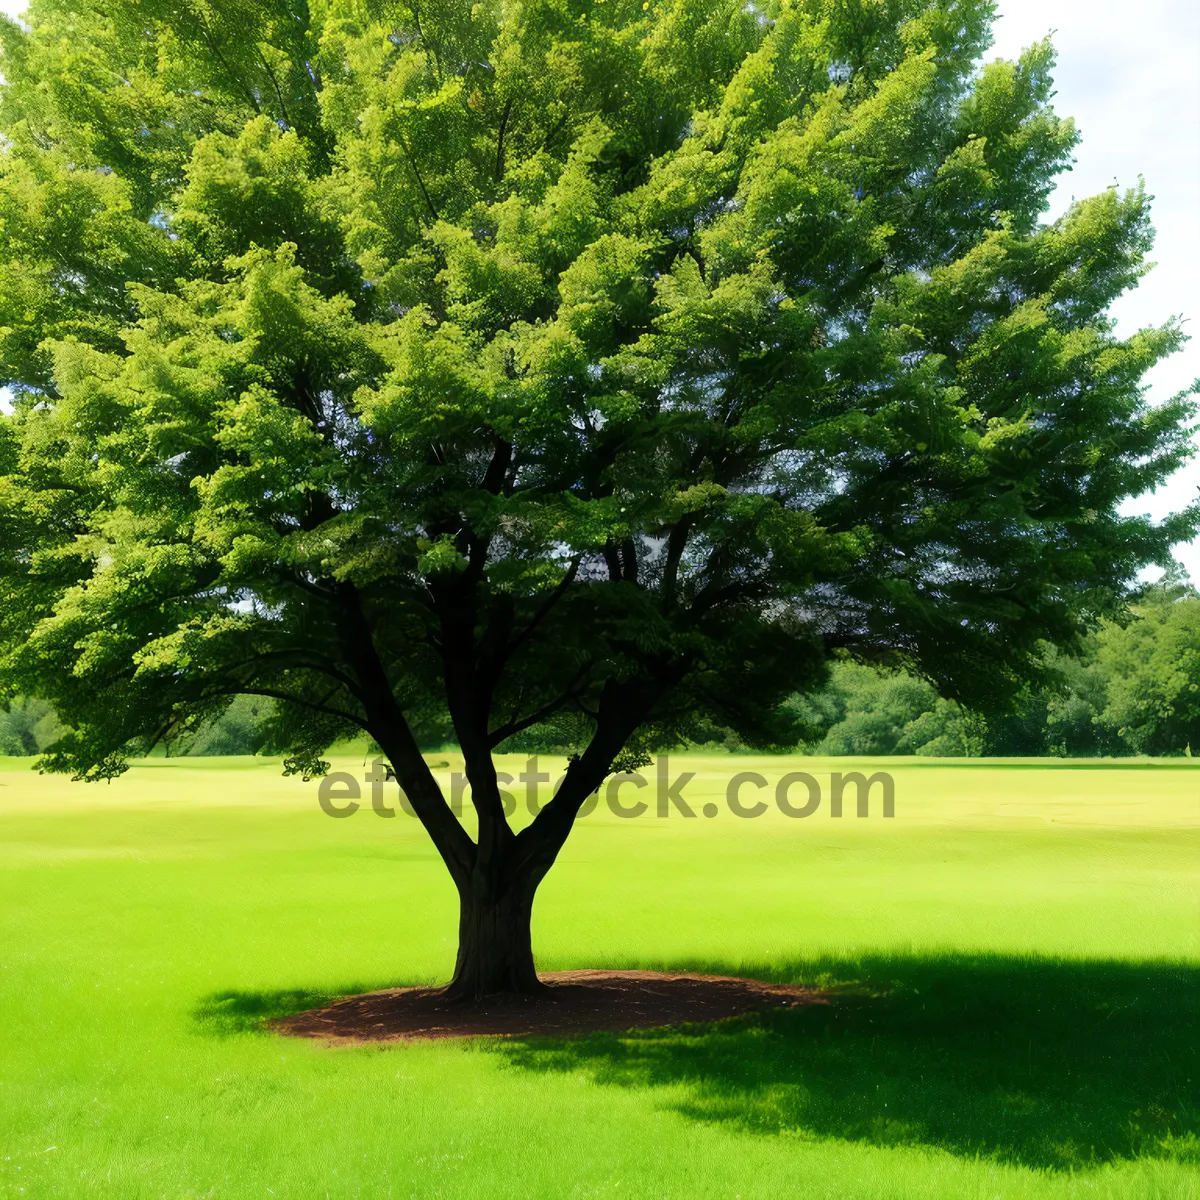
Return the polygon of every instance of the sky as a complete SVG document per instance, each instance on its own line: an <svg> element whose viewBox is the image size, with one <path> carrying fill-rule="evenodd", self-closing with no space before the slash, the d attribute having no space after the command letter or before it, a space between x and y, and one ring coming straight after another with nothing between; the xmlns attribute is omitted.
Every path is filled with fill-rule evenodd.
<svg viewBox="0 0 1200 1200"><path fill-rule="evenodd" d="M1063 176L1051 200L1050 217L1058 216L1074 197L1089 196L1113 185L1135 187L1141 175L1155 198L1152 209L1157 238L1153 258L1158 264L1135 291L1119 299L1111 310L1121 334L1177 316L1187 319L1186 330L1194 333L1200 320L1200 77L1200 9L1196 0L1000 0L993 47L986 57L1015 57L1023 47L1051 33L1058 55L1055 106L1060 114L1074 116L1082 136L1073 170ZM1200 490L1200 462L1197 458L1157 492L1128 503L1126 511L1160 517L1194 500ZM1164 400L1200 376L1200 342L1198 338L1148 375L1151 402ZM1194 581L1200 582L1200 541L1175 550ZM25 0L0 0L0 12L16 13L25 7Z"/></svg>
<svg viewBox="0 0 1200 1200"><path fill-rule="evenodd" d="M1120 335L1182 315L1194 340L1148 375L1151 402L1162 401L1200 377L1200 237L1200 5L1194 0L1000 0L994 45L987 57L1016 57L1021 48L1051 32L1058 55L1055 106L1059 114L1075 117L1082 138L1073 170L1063 176L1051 201L1050 217L1060 214L1073 198L1097 193L1112 185L1136 186L1140 174L1155 199L1151 209L1157 237L1152 259L1158 264L1134 291L1117 300L1112 309ZM1160 517L1195 500L1200 489L1200 457L1189 464L1156 493L1128 503L1125 511ZM1175 549L1193 580L1200 584L1200 541Z"/></svg>

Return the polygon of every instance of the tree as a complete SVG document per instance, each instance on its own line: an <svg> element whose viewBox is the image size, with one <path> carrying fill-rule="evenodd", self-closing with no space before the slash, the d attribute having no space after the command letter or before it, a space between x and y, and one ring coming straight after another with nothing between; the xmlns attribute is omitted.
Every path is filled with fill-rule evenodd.
<svg viewBox="0 0 1200 1200"><path fill-rule="evenodd" d="M51 706L44 701L25 696L17 696L0 708L0 755L13 756L27 756L39 754L61 738L65 731Z"/></svg>
<svg viewBox="0 0 1200 1200"><path fill-rule="evenodd" d="M1039 696L1031 698L1024 722L1020 717L1005 723L1005 730L1016 743L1036 747L1035 752L1059 756L1091 757L1126 753L1126 748L1099 719L1106 702L1106 693L1109 682L1105 668L1097 658L1101 634L1094 632L1087 635L1077 655L1060 654L1055 647L1047 647L1048 666L1056 682ZM1035 733L1032 719L1039 721L1040 729Z"/></svg>
<svg viewBox="0 0 1200 1200"><path fill-rule="evenodd" d="M1191 753L1200 749L1200 594L1175 573L1148 589L1135 608L1135 618L1124 625L1109 624L1101 632L1097 662L1107 677L1107 703L1098 720L1116 733L1136 753L1160 755Z"/></svg>
<svg viewBox="0 0 1200 1200"><path fill-rule="evenodd" d="M1151 237L1146 193L1107 191L1046 226L1038 218L1077 137L1051 110L1050 45L977 70L992 15L987 0L537 0L425 5L337 0L309 7L272 0L35 0L25 27L5 26L0 101L0 371L18 399L0 429L3 677L52 701L72 729L45 762L82 779L111 778L154 739L205 721L238 694L275 699L292 745L287 770L321 772L321 751L349 731L374 737L453 876L462 906L452 998L535 988L530 908L584 801L613 767L700 721L732 729L751 745L787 741L785 695L819 685L833 650L918 670L949 697L1002 705L1033 668L1040 638L1065 645L1120 600L1135 572L1195 529L1195 509L1161 524L1119 515L1119 502L1155 486L1188 456L1189 395L1150 409L1139 380L1183 339L1177 322L1116 338L1106 308L1142 274ZM491 754L499 743L565 713L580 738L560 791L520 832L506 822ZM449 715L471 784L474 829L457 822L419 751L413 726Z"/></svg>
<svg viewBox="0 0 1200 1200"><path fill-rule="evenodd" d="M793 698L792 703L799 705L821 737L808 747L814 754L879 756L884 755L975 756L982 753L985 728L980 717L939 696L930 682L903 670L883 669L845 660L833 663L828 684L817 694Z"/></svg>
<svg viewBox="0 0 1200 1200"><path fill-rule="evenodd" d="M193 736L183 739L180 748L184 754L196 756L229 756L257 754L268 745L272 702L251 696L239 696L211 720L198 728Z"/></svg>

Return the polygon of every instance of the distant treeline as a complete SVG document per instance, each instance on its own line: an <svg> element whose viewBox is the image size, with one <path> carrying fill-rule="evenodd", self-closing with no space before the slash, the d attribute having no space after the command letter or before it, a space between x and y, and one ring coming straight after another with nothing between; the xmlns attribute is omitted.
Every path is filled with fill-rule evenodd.
<svg viewBox="0 0 1200 1200"><path fill-rule="evenodd" d="M794 696L787 704L811 736L793 749L821 755L1040 756L1092 756L1200 754L1200 594L1174 572L1140 594L1127 624L1104 623L1088 638L1081 653L1070 657L1048 646L1044 653L1044 682L1027 688L1010 714L987 717L940 697L929 682L902 670L886 670L846 660L834 662L827 685L816 693ZM258 698L240 696L218 716L167 745L167 753L182 755L243 755L275 751L271 725L272 703ZM65 729L45 701L19 697L0 710L0 755L41 754ZM501 748L522 753L570 753L569 722L531 728ZM449 721L431 719L415 731L424 750L439 750L453 742ZM709 748L746 749L732 730L697 727L692 744Z"/></svg>
<svg viewBox="0 0 1200 1200"><path fill-rule="evenodd" d="M793 701L809 710L823 735L806 748L820 754L913 754L939 756L1050 756L1168 755L1200 753L1200 594L1174 574L1143 591L1127 624L1104 622L1086 641L1081 654L1069 657L1048 646L1044 651L1045 684L1027 688L1010 714L986 718L938 696L927 682L901 671L885 672L848 662L835 664L828 685L818 694Z"/></svg>

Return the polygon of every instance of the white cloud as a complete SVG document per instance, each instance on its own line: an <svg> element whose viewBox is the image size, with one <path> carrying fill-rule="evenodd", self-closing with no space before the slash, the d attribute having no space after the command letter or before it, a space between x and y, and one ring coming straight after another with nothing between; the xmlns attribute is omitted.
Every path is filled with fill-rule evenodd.
<svg viewBox="0 0 1200 1200"><path fill-rule="evenodd" d="M1074 170L1064 177L1052 200L1053 213L1061 212L1072 196L1091 195L1113 184L1134 187L1140 174L1155 197L1153 215L1158 234L1154 257L1159 264L1136 291L1120 299L1113 310L1121 332L1161 322L1175 314L1189 319L1189 332L1200 322L1196 280L1200 278L1200 70L1200 5L1191 0L1007 0L1001 0L995 46L988 57L1014 57L1025 46L1053 31L1058 55L1056 105L1061 114L1075 116L1083 137ZM1200 341L1194 341L1149 376L1152 398L1163 399L1200 378ZM1155 494L1131 503L1129 511L1164 515L1196 498L1200 467L1194 462ZM1200 540L1176 552L1195 580L1200 581ZM0 0L0 11L13 14L25 8L24 0Z"/></svg>

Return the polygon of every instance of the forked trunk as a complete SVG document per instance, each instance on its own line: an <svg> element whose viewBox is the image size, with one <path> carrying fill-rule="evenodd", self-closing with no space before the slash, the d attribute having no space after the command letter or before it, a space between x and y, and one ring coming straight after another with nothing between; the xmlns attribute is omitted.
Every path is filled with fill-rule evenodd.
<svg viewBox="0 0 1200 1200"><path fill-rule="evenodd" d="M538 979L534 965L531 938L532 889L514 888L499 895L482 898L468 894L460 896L459 949L453 979L444 994L448 1000L469 1003L498 993L541 994L547 989Z"/></svg>
<svg viewBox="0 0 1200 1200"><path fill-rule="evenodd" d="M599 729L581 755L573 759L563 783L529 826L515 834L508 824L483 722L473 718L471 702L450 703L479 822L478 842L472 841L447 802L382 678L379 687L384 710L378 723L383 736L376 734L411 805L433 840L457 886L460 900L459 947L453 978L441 995L447 1003L474 1003L492 995L545 995L552 990L538 980L532 951L531 914L537 886L553 864L586 797L601 784L613 760L651 702L629 696L618 686L607 685L600 704ZM456 660L448 666L447 688L474 702L474 675ZM451 629L445 630L445 645L472 645L469 621L461 638Z"/></svg>

